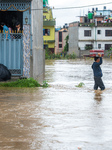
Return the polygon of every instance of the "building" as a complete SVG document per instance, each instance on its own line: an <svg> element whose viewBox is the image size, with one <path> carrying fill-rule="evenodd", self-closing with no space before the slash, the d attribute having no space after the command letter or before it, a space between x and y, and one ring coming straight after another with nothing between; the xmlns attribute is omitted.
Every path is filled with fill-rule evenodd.
<svg viewBox="0 0 112 150"><path fill-rule="evenodd" d="M44 45L44 49L48 48L52 53L54 53L55 43L55 19L53 18L52 9L46 5L45 4L44 2L43 8L44 6L43 11L43 33Z"/></svg>
<svg viewBox="0 0 112 150"><path fill-rule="evenodd" d="M74 22L69 24L69 53L73 53L74 51L78 57L83 55L85 54L89 54L89 50L92 49L101 49L105 50L105 52L110 49L111 46L112 48L112 22L110 17L111 13L111 11L106 11L106 10L104 11L109 13L109 15L107 15L107 13L102 16L102 14L101 13L99 17L98 8L97 11L93 12L89 12L88 15L82 16L80 16L80 22Z"/></svg>
<svg viewBox="0 0 112 150"><path fill-rule="evenodd" d="M43 9L43 4L41 0L13 0L0 0L0 23L3 22L8 26L12 29L11 30L10 34L5 31L3 33L3 28L0 27L0 63L1 63L8 67L8 68L11 72L13 76L18 76L33 77L39 80L43 78L44 74L45 63L44 62L45 56L44 58L43 43L43 34L42 36L43 30L43 14L42 7ZM21 30L17 33L16 26L18 22ZM7 38L7 33L8 35L11 38ZM39 10L39 11L36 10L40 9Z"/></svg>
<svg viewBox="0 0 112 150"><path fill-rule="evenodd" d="M55 54L62 53L63 49L64 51L64 47L66 43L65 37L66 38L68 34L68 28L63 28L59 30L56 29L55 32Z"/></svg>

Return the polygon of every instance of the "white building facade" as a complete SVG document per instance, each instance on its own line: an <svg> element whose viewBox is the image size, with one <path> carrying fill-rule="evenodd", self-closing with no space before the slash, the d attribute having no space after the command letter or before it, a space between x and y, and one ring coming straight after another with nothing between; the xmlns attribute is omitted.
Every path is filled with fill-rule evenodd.
<svg viewBox="0 0 112 150"><path fill-rule="evenodd" d="M78 36L79 34L78 41L78 47L82 50L86 50L86 46L88 45L92 45L90 46L94 49L101 49L106 50L108 49L111 44L112 46L112 27L91 27L93 28L89 27L79 27L78 30Z"/></svg>
<svg viewBox="0 0 112 150"><path fill-rule="evenodd" d="M95 26L94 24L91 28L89 24L85 26L84 24L79 24L78 22L74 22L69 25L69 53L74 53L72 52L76 53L77 57L78 56L86 54L89 54L89 50L92 49L100 49L105 50L105 52L110 49L111 46L112 48L112 27L111 22L108 27L107 25L107 24L103 24L99 26L100 25Z"/></svg>

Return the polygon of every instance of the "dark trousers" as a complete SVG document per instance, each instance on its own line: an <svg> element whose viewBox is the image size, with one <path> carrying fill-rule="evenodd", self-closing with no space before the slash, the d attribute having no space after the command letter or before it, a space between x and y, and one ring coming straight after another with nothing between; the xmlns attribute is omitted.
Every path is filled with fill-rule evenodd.
<svg viewBox="0 0 112 150"><path fill-rule="evenodd" d="M94 86L94 90L97 90L98 88L99 86L101 90L104 90L105 88L104 84L101 78L102 77L94 77L94 82L95 82Z"/></svg>

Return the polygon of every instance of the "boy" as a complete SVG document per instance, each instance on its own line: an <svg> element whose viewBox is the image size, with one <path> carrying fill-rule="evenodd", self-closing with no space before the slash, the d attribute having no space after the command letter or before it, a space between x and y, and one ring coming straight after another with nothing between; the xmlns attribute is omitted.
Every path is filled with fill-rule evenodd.
<svg viewBox="0 0 112 150"><path fill-rule="evenodd" d="M98 56L100 57L94 57L95 62L93 63L92 67L94 75L94 82L95 80L94 90L97 90L98 88L99 86L102 91L103 89L104 91L105 87L101 78L103 76L102 71L100 67L100 66L102 63L102 58L100 53L98 53Z"/></svg>
<svg viewBox="0 0 112 150"><path fill-rule="evenodd" d="M9 32L9 28L3 23L1 23L1 27L3 28L3 32L5 36L6 39L10 39L10 34L8 34Z"/></svg>

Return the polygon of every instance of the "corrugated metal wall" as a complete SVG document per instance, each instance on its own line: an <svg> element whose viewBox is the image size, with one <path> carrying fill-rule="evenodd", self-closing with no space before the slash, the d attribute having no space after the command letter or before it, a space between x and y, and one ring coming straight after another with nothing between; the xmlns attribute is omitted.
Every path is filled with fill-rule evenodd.
<svg viewBox="0 0 112 150"><path fill-rule="evenodd" d="M22 38L18 39L6 39L4 35L5 34L0 33L0 63L3 64L11 71L12 75L16 76L14 75L18 76L22 75L23 69L23 61L22 63L23 58L23 54L22 50L23 52L22 34L18 34L20 35L18 36ZM11 36L15 36L13 35L15 34L11 35ZM17 34L16 35L17 37Z"/></svg>

